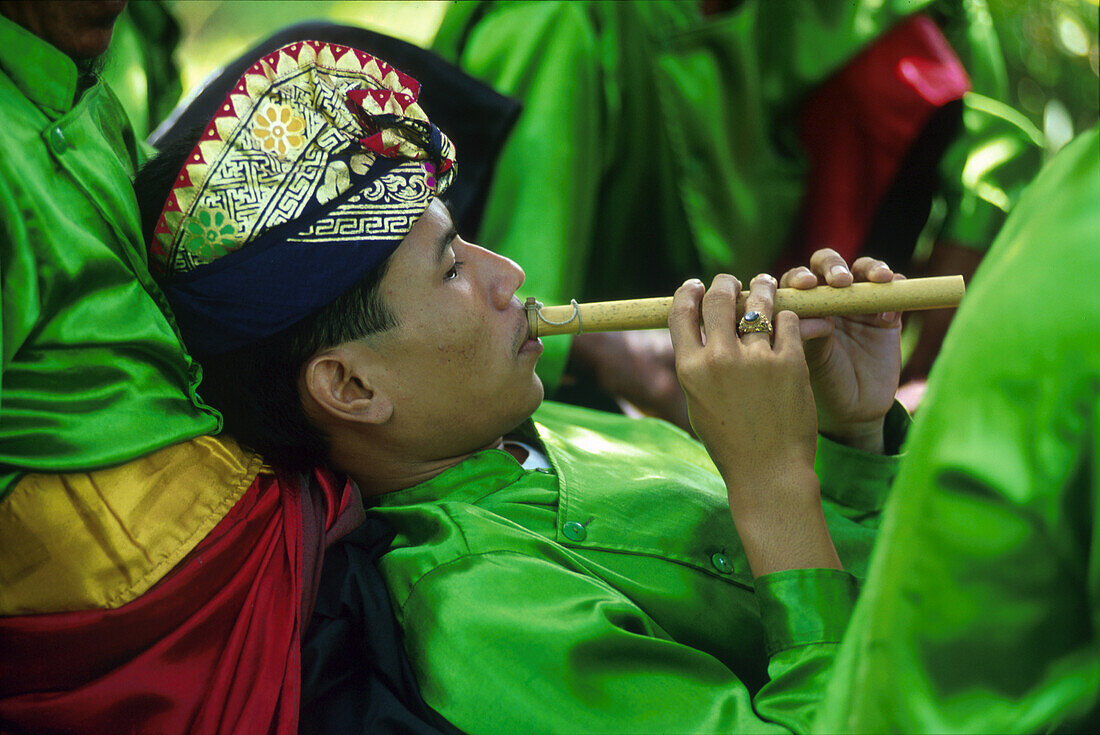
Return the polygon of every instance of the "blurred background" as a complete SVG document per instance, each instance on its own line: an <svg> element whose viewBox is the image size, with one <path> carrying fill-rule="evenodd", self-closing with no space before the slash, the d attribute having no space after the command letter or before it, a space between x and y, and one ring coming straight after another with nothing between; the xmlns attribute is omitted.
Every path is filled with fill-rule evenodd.
<svg viewBox="0 0 1100 735"><path fill-rule="evenodd" d="M360 26L425 47L430 45L451 2L435 0L413 2L401 0L290 0L282 1L260 0L173 0L166 4L181 26L182 36L177 55L185 89L200 82L222 62L235 57L258 41L283 27L304 21L322 19L344 24Z"/></svg>
<svg viewBox="0 0 1100 735"><path fill-rule="evenodd" d="M1045 135L1049 155L1073 136L1096 122L1100 105L1100 45L1098 41L1098 0L988 0L994 26L1000 39L1010 80L1012 103ZM173 64L180 81L176 95L186 95L222 64L280 28L303 21L321 19L368 28L424 47L430 46L448 8L455 3L445 0L132 0L130 14L150 24L151 5L167 11L178 25L174 44L171 29L164 29L160 42L164 50L172 49L162 62ZM115 45L124 50L112 57L109 70L111 82L135 114L137 129L147 132L179 101L171 94L153 102L151 111L143 115L140 111L149 109L147 64L132 63L139 50L133 26L121 26Z"/></svg>
<svg viewBox="0 0 1100 735"><path fill-rule="evenodd" d="M1023 112L1044 132L1050 146L1059 148L1076 133L1090 127L1097 121L1099 104L1100 52L1098 45L1098 0L989 0L990 11L1001 42L1011 83L1012 103Z"/></svg>

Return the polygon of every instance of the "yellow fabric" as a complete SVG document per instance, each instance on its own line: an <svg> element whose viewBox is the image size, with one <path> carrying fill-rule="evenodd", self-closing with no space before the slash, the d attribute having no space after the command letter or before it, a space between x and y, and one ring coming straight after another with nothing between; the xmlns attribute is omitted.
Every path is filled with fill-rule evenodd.
<svg viewBox="0 0 1100 735"><path fill-rule="evenodd" d="M117 467L81 473L25 475L0 506L0 616L119 607L143 594L165 575L205 537L243 495L263 467L259 456L245 451L229 438L200 437L159 451Z"/></svg>

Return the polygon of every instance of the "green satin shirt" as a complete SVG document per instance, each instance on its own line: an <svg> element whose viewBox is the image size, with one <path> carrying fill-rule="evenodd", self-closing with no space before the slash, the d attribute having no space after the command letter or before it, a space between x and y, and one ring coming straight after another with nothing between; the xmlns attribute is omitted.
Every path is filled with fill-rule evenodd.
<svg viewBox="0 0 1100 735"><path fill-rule="evenodd" d="M1100 244L1100 132L1095 128L1070 144L1047 166L1017 204L969 288L932 373L885 516L870 574L841 653L819 730L823 732L1100 732L1100 411Z"/></svg>
<svg viewBox="0 0 1100 735"><path fill-rule="evenodd" d="M877 517L898 458L866 454L820 439L817 457L826 517L846 572L819 569L782 572L753 579L731 518L725 487L702 446L672 425L652 419L636 420L548 402L537 411L527 439L543 444L553 469L525 471L507 452L488 449L421 485L379 497L374 511L397 530L392 548L380 562L425 701L460 729L472 733L661 733L776 732L805 730L814 712L876 534ZM892 414L890 435L903 434L904 411Z"/></svg>
<svg viewBox="0 0 1100 735"><path fill-rule="evenodd" d="M3 305L0 314L0 499L23 472L59 472L96 468L121 463L182 440L217 431L219 419L194 396L200 372L182 348L166 302L147 271L135 197L130 182L136 160L135 143L123 110L107 85L98 82L78 93L80 81L76 65L63 53L7 19L0 16L0 272Z"/></svg>

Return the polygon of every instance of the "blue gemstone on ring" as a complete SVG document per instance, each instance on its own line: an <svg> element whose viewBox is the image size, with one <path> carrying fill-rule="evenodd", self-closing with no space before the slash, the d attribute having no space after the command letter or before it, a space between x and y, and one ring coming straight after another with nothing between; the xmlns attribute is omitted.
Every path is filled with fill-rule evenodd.
<svg viewBox="0 0 1100 735"><path fill-rule="evenodd" d="M756 311L749 311L743 317L746 322L755 322L761 315Z"/></svg>

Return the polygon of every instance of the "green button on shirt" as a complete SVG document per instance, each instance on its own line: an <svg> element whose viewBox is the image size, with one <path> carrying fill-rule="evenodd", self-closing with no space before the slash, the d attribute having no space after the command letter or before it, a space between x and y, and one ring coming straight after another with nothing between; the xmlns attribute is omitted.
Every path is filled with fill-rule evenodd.
<svg viewBox="0 0 1100 735"><path fill-rule="evenodd" d="M95 83L77 96L79 70L67 56L6 18L0 17L0 242L2 309L0 313L0 499L23 473L30 471L63 472L118 464L180 441L218 430L218 417L194 396L200 373L182 348L164 299L147 272L135 198L130 183L136 159L134 140L118 101L104 83Z"/></svg>
<svg viewBox="0 0 1100 735"><path fill-rule="evenodd" d="M536 413L526 441L541 441L552 464L552 472L526 471L504 451L484 451L423 484L379 497L374 511L397 529L395 543L380 565L405 634L405 643L426 701L460 729L472 733L659 733L778 732L805 730L817 706L836 644L843 630L875 536L876 520L898 458L868 455L820 439L818 468L830 531L847 571L798 569L753 579L730 515L725 487L701 445L676 428L656 420L635 420L547 402ZM902 434L906 416L893 414L891 434Z"/></svg>

